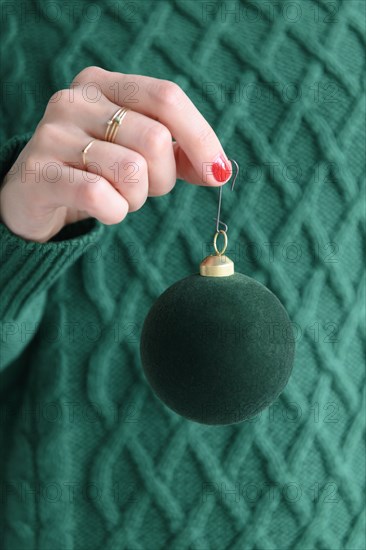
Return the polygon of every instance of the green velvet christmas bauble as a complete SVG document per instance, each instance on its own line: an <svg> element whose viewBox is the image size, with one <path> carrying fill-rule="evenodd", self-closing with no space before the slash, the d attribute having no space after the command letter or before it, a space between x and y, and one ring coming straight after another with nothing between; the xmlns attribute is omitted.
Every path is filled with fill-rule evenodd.
<svg viewBox="0 0 366 550"><path fill-rule="evenodd" d="M141 362L147 379L157 396L172 410L190 420L205 424L215 425L232 424L253 416L273 402L284 388L289 378L293 366L295 346L291 323L286 311L276 296L260 282L236 272L228 276L203 276L199 273L191 275L175 283L163 292L148 312L142 328L140 346Z"/></svg>

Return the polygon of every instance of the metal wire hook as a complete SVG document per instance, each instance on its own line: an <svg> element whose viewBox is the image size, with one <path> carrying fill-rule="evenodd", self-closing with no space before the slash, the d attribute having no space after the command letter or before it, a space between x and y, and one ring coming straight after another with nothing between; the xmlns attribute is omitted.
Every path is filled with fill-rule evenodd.
<svg viewBox="0 0 366 550"><path fill-rule="evenodd" d="M227 224L220 220L220 216L222 197L222 187L224 186L220 186L219 191L219 200L217 218L212 218L217 221L216 226L216 232L220 232L219 225L219 224L223 225L225 229L223 230L227 233L228 228ZM231 186L231 191L233 191L234 185L236 180L239 173L239 167L236 161L232 159L228 159L235 164L236 168L236 173L233 182Z"/></svg>

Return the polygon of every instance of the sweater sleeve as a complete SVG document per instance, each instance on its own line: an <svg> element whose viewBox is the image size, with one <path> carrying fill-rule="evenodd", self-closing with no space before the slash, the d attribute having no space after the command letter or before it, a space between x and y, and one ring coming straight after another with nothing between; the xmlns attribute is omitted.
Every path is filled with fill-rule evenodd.
<svg viewBox="0 0 366 550"><path fill-rule="evenodd" d="M48 242L42 243L25 240L11 232L6 225L0 222L0 256L1 260L0 279L0 372L19 356L22 351L29 344L30 338L22 338L21 327L30 322L34 326L41 320L46 303L47 291L86 250L89 244L98 241L106 228L99 221L93 218L89 218L66 226ZM21 136L15 136L5 143L0 150L0 182L1 182L30 138L33 133L28 133Z"/></svg>

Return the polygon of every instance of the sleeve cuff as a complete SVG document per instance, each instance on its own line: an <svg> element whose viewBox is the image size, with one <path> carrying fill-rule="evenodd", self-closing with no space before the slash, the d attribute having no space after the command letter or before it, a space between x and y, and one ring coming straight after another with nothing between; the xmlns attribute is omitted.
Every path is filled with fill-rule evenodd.
<svg viewBox="0 0 366 550"><path fill-rule="evenodd" d="M0 279L0 285L2 297L0 307L2 320L16 320L22 310L41 293L46 290L86 251L87 247L99 240L104 230L104 226L97 219L91 218L67 226L56 236L58 240L51 240L45 243L41 243L25 240L12 233L4 224L0 223L1 260L2 264Z"/></svg>

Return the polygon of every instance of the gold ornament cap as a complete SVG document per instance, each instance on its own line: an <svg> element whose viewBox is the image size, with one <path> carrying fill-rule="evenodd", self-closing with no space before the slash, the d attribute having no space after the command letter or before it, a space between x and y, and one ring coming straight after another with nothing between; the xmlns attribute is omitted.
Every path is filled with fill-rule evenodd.
<svg viewBox="0 0 366 550"><path fill-rule="evenodd" d="M204 276L213 277L218 277L229 276L234 274L234 262L230 258L225 255L221 254L222 255L211 255L204 258L200 264L200 275Z"/></svg>
<svg viewBox="0 0 366 550"><path fill-rule="evenodd" d="M215 233L213 244L216 254L205 257L200 264L200 275L205 276L214 277L218 277L229 276L234 274L234 265L233 261L224 254L227 247L228 241L226 231L220 230ZM221 251L218 250L217 245L217 238L221 232L224 238L224 245Z"/></svg>

